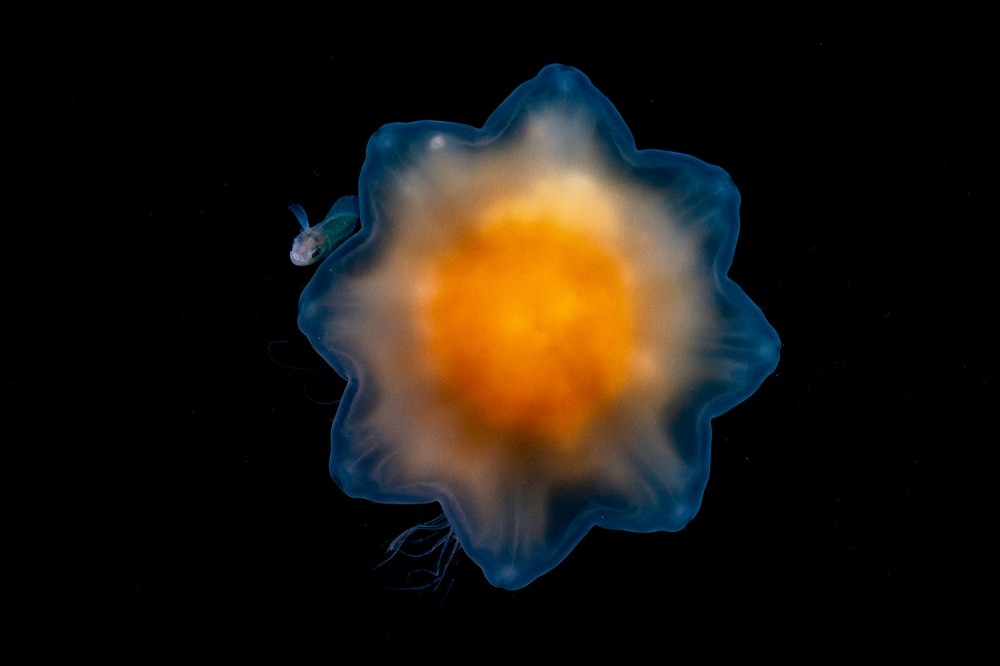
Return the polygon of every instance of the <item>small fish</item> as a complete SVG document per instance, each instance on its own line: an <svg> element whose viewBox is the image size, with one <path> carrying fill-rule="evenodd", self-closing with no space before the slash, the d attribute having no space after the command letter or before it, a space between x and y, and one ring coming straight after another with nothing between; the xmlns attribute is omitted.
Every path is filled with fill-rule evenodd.
<svg viewBox="0 0 1000 666"><path fill-rule="evenodd" d="M354 196L344 196L337 201L319 224L310 227L305 210L298 204L291 204L289 208L299 222L303 230L294 240L290 254L291 262L298 266L306 266L318 262L327 256L357 229L359 218L358 198Z"/></svg>

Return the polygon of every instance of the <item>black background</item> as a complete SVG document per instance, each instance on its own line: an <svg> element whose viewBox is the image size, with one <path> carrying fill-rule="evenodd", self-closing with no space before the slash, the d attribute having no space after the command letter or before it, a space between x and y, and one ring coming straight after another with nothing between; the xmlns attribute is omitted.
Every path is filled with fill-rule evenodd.
<svg viewBox="0 0 1000 666"><path fill-rule="evenodd" d="M8 327L10 380L4 383L12 416L28 415L17 450L38 452L39 480L11 506L29 535L28 559L45 566L22 577L37 617L99 618L109 637L122 628L168 633L174 641L233 622L265 627L291 617L325 627L326 637L445 640L451 632L497 640L526 636L665 644L701 627L721 635L744 627L777 636L802 630L846 638L888 630L989 635L996 630L996 372L993 273L994 184L991 46L977 35L975 17L924 17L916 26L864 28L864 20L754 14L754 28L723 34L706 18L673 17L612 44L595 33L476 35L414 30L406 40L327 16L257 17L245 24L170 16L129 17L129 30L55 35L47 51L15 57L18 81L34 91L15 133L39 145L25 160L34 217L53 217L51 224L13 226L6 277L17 318ZM519 592L493 589L475 565L461 556L436 590L405 590L409 563L375 570L392 538L436 509L377 505L345 497L328 477L329 431L341 385L296 328L297 298L315 269L293 267L286 256L298 227L286 206L299 201L317 220L340 195L355 193L367 139L385 122L437 119L479 126L510 92L552 61L577 66L616 105L642 147L685 152L727 169L742 192L742 230L731 275L763 310L783 341L780 366L754 396L714 422L712 473L700 513L682 533L639 534L594 530L559 567Z"/></svg>

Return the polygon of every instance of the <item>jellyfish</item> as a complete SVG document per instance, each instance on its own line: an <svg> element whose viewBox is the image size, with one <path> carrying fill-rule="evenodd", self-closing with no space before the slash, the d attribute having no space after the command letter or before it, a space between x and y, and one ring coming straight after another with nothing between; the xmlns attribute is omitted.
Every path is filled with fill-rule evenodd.
<svg viewBox="0 0 1000 666"><path fill-rule="evenodd" d="M300 298L299 325L318 353L348 382L332 426L331 476L347 495L383 503L438 503L461 548L495 587L518 590L555 568L594 527L637 532L679 531L700 508L709 473L712 420L750 396L777 366L780 340L760 310L728 276L738 235L740 195L726 171L685 154L637 148L629 129L611 102L578 69L552 64L513 92L479 128L447 122L425 121L384 125L370 138L356 198L343 197L316 229L318 250L305 262L323 260ZM308 230L304 212L292 210Z"/></svg>

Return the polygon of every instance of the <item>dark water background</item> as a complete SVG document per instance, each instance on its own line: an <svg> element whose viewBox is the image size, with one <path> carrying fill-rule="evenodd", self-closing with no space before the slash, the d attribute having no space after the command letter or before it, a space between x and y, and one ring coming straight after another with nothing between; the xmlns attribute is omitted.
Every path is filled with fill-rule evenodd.
<svg viewBox="0 0 1000 666"><path fill-rule="evenodd" d="M59 115L36 133L43 145L25 164L42 191L58 191L50 205L62 234L47 266L31 260L7 281L43 284L45 296L14 288L14 304L33 314L11 323L9 409L32 417L17 441L50 446L39 471L49 480L15 506L19 523L57 545L43 548L46 572L25 574L34 618L58 608L114 626L176 631L239 618L261 623L298 616L325 627L332 637L410 639L458 632L474 636L549 636L553 617L589 637L677 640L692 628L814 631L829 636L930 629L985 635L996 631L996 373L992 228L996 223L987 124L995 121L984 84L989 47L975 35L975 19L925 20L920 31L860 29L776 14L769 28L714 38L679 19L621 49L582 39L441 44L430 54L417 39L383 64L374 34L363 49L336 38L332 18L256 18L249 27L170 20L163 39L132 36L76 41L42 55L20 53L20 77L40 90L39 106ZM316 219L342 194L356 193L367 138L385 122L436 119L479 125L512 90L552 61L577 66L615 103L641 147L685 152L727 169L742 193L742 230L731 275L763 310L783 340L781 366L753 397L714 422L712 471L701 512L684 532L645 535L594 530L557 569L517 593L493 589L470 561L460 557L437 591L398 591L406 567L374 569L392 538L436 509L377 505L345 497L328 477L329 430L341 384L312 352L296 328L297 297L313 272L286 259L297 226L286 205L299 201ZM39 249L38 227L24 228L8 247ZM44 505L52 519L36 520L20 508Z"/></svg>

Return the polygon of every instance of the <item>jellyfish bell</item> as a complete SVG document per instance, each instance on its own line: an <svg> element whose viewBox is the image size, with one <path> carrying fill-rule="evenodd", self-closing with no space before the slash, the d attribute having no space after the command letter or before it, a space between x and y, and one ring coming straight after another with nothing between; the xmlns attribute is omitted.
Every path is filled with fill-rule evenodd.
<svg viewBox="0 0 1000 666"><path fill-rule="evenodd" d="M759 309L728 276L739 227L739 193L724 170L686 155L658 150L637 150L630 131L609 100L579 70L552 64L506 99L481 128L433 121L387 124L370 139L355 204L361 230L330 250L301 297L298 323L315 348L349 382L332 427L331 476L348 495L388 503L439 503L462 548L496 587L521 588L558 565L593 526L635 531L680 530L697 513L708 477L711 435L710 420L750 396L777 364L779 341Z"/></svg>

